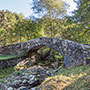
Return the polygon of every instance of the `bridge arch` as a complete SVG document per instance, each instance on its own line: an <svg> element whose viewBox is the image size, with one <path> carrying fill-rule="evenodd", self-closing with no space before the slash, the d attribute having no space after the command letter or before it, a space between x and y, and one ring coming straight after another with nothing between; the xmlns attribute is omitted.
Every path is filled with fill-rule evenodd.
<svg viewBox="0 0 90 90"><path fill-rule="evenodd" d="M25 53L29 53L29 52L34 50L35 51L34 49L37 49L41 47L42 46L48 46L55 49L56 50L62 55L64 59L65 67L70 67L75 66L82 65L86 64L86 57L90 57L90 46L81 44L79 43L68 40L65 40L57 38L39 37L41 38L36 38L28 41L26 42L19 43L6 46L2 47L0 47L0 54L4 54L19 55Z"/></svg>
<svg viewBox="0 0 90 90"><path fill-rule="evenodd" d="M50 44L38 43L39 44L36 43L35 45L29 48L27 54L31 53L29 52L34 52L45 46L49 46L48 47L57 51L63 56L63 52L58 48L55 46Z"/></svg>
<svg viewBox="0 0 90 90"><path fill-rule="evenodd" d="M55 49L56 50L62 55L64 59L65 67L70 67L80 65L86 64L85 57L84 58L84 53L82 45L81 45L78 43L72 41L66 40L56 38L52 38L43 37L39 38L38 38L28 41L28 45L25 46L28 47L28 52L27 53L35 51L37 49L38 49L43 46L48 46Z"/></svg>
<svg viewBox="0 0 90 90"><path fill-rule="evenodd" d="M27 53L27 57L29 57L33 59L34 58L35 61L35 58L36 58L36 62L38 62L38 63L44 63L45 65L47 65L47 60L49 63L48 63L49 64L51 65L51 64L54 64L56 69L58 66L63 65L63 66L66 65L64 64L64 59L63 59L63 56L61 55L60 51L58 51L57 49L54 48L54 47L52 47L50 45L46 45L46 44L39 44L39 45L34 45L34 47L31 48ZM57 55L61 57L58 57L57 60L56 57ZM53 63L56 63L56 64ZM55 53L53 54L53 53ZM50 64L50 63L52 63ZM52 56L53 55L53 56ZM41 61L41 62L40 62ZM56 65L57 64L57 65Z"/></svg>

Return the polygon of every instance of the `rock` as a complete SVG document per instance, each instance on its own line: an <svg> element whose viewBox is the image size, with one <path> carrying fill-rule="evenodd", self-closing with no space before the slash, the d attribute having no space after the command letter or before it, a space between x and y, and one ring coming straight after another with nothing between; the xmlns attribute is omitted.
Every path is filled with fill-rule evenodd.
<svg viewBox="0 0 90 90"><path fill-rule="evenodd" d="M13 89L20 90L27 90L32 88L32 90L35 90L34 86L35 87L36 87L41 84L44 79L45 81L45 77L46 79L47 77L52 75L52 74L49 70L49 68L44 68L43 66L43 68L39 66L35 66L31 68L29 68L26 70L20 71L23 72L19 74L15 74L15 71L10 77L6 78L5 77L5 82L1 84L2 88L1 89L6 87L9 88L9 86L11 90L15 90ZM8 90L6 89L5 89L3 90Z"/></svg>
<svg viewBox="0 0 90 90"><path fill-rule="evenodd" d="M16 90L27 90L25 86L21 86L21 87Z"/></svg>
<svg viewBox="0 0 90 90"><path fill-rule="evenodd" d="M60 65L60 64L57 60L56 62L52 62L51 65L54 69L58 68Z"/></svg>
<svg viewBox="0 0 90 90"><path fill-rule="evenodd" d="M6 90L14 90L12 89L14 88L10 87Z"/></svg>
<svg viewBox="0 0 90 90"><path fill-rule="evenodd" d="M24 79L22 83L24 84L28 82L26 79L25 80Z"/></svg>
<svg viewBox="0 0 90 90"><path fill-rule="evenodd" d="M36 86L35 88L31 88L31 90L36 90Z"/></svg>

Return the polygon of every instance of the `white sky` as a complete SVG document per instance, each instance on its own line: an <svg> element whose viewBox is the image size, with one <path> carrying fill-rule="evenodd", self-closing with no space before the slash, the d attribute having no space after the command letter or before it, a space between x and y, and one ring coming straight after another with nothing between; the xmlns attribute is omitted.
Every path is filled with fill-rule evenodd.
<svg viewBox="0 0 90 90"><path fill-rule="evenodd" d="M73 0L63 0L70 5L70 6L67 12L68 15L71 15L71 12L77 9L76 6L76 2L75 4Z"/></svg>

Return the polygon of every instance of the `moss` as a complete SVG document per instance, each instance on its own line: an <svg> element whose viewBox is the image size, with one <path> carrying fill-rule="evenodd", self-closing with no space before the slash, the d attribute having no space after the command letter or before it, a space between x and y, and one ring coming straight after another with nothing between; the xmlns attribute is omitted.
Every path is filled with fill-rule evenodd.
<svg viewBox="0 0 90 90"><path fill-rule="evenodd" d="M26 69L27 67L27 66L23 64L19 64L19 65L14 66L14 70L17 71L18 71L22 69Z"/></svg>

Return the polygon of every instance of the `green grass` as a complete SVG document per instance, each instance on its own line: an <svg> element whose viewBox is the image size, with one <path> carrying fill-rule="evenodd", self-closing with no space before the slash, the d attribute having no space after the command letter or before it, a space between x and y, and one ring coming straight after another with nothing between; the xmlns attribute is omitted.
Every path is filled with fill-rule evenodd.
<svg viewBox="0 0 90 90"><path fill-rule="evenodd" d="M90 71L90 63L89 65L79 66L71 68L62 68L53 74L58 75L60 74L68 76L73 75L77 75L82 74L86 72L88 72L89 69Z"/></svg>
<svg viewBox="0 0 90 90"><path fill-rule="evenodd" d="M0 56L0 60L4 60L12 58L16 58L18 56L7 55L5 56Z"/></svg>
<svg viewBox="0 0 90 90"><path fill-rule="evenodd" d="M0 60L5 60L9 59L21 57L26 55L2 55L4 56L0 56Z"/></svg>
<svg viewBox="0 0 90 90"><path fill-rule="evenodd" d="M4 78L10 75L10 73L11 75L13 71L14 73L14 68L6 68L4 69L0 69L0 79Z"/></svg>

